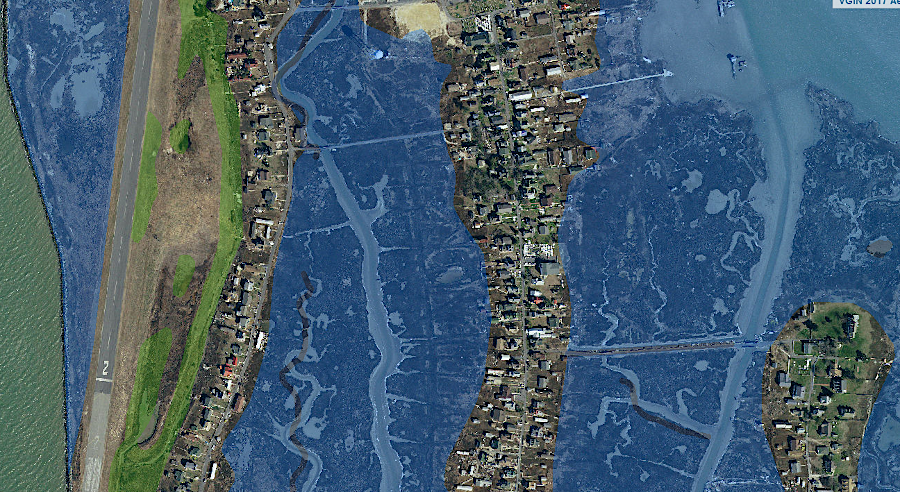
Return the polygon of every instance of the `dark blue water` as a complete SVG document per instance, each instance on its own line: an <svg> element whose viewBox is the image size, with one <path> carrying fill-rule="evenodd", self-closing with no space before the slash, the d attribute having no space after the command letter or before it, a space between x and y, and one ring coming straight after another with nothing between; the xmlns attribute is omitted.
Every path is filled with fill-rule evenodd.
<svg viewBox="0 0 900 492"><path fill-rule="evenodd" d="M770 342L791 314L808 300L854 302L872 313L895 342L898 338L897 312L900 307L900 265L896 249L880 260L865 252L869 242L884 237L898 244L897 225L900 221L900 147L880 137L876 126L854 121L851 106L826 95L809 94L809 101L822 123L820 140L806 150L796 224L789 223L785 233L792 250L773 308L762 313L759 326L738 327L737 312L754 282L761 280L763 232L769 230L760 210L771 211L763 193L754 190L768 179L749 115L731 113L708 103L665 105L638 136L615 151L613 159L583 173L573 182L561 232L573 304L572 348L635 343L734 338L752 341L754 332ZM555 487L556 491L629 490L629 484L640 483L642 490L760 490L783 490L760 424L760 382L766 344L748 356L746 369L737 370L740 351L695 351L688 354L575 359L568 366L557 448ZM896 490L900 479L900 396L895 369L878 399L865 436L859 469L860 490ZM652 412L704 433L728 429L717 436L723 443L721 454L707 455L707 440L686 437L640 417L630 406L622 376L642 385L641 398ZM726 393L732 390L735 412L717 423ZM581 125L601 124L589 107Z"/></svg>
<svg viewBox="0 0 900 492"><path fill-rule="evenodd" d="M728 339L743 336L736 315L752 279L751 269L760 261L766 230L763 216L756 208L754 186L768 179L765 164L748 114L733 114L709 100L700 103L664 104L635 137L616 148L611 158L580 174L571 185L560 234L573 308L571 348ZM638 387L641 407L652 414L699 433L714 434L722 408L721 392L726 385L734 350L707 350L622 357L574 359L568 364L554 470L555 491L629 490L690 490L711 441L683 434L643 418L632 408L630 395L619 379L626 378ZM578 131L588 144L601 147L595 136L606 115L590 101L603 98L607 88L593 91Z"/></svg>
<svg viewBox="0 0 900 492"><path fill-rule="evenodd" d="M489 318L482 254L460 222L452 204L455 177L442 135L438 106L441 85L450 68L434 61L429 38L420 32L399 40L363 26L357 9L335 9L319 27L295 68L284 75L284 94L311 116L310 141L326 148L319 159L306 152L295 165L292 204L275 272L269 344L250 405L225 444L225 452L236 473L235 491L287 490L292 480L301 491L442 490L445 462L472 407L482 379ZM283 65L293 55L317 12L297 12L278 40L279 63ZM376 48L388 53L383 59L370 59ZM309 299L301 303L308 321L306 330L297 300ZM306 271L312 290L301 278Z"/></svg>
<svg viewBox="0 0 900 492"><path fill-rule="evenodd" d="M734 315L750 276L750 268L758 261L763 234L762 219L751 205L751 187L766 174L747 116L720 115L710 103L662 107L641 134L615 151L615 164L603 163L577 176L570 188L560 239L566 255L566 268L574 308L571 348L632 343L647 343L736 334ZM603 124L593 119L590 102L580 125ZM599 148L600 142L586 140Z"/></svg>
<svg viewBox="0 0 900 492"><path fill-rule="evenodd" d="M13 1L9 4L9 80L26 141L50 217L62 259L65 335L68 446L70 454L79 427L94 336L118 117L128 12L128 1L73 2L61 0Z"/></svg>

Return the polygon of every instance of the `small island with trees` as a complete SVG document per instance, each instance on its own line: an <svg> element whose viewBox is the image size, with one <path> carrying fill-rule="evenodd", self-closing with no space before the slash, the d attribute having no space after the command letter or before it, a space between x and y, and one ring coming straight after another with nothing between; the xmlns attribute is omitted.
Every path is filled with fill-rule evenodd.
<svg viewBox="0 0 900 492"><path fill-rule="evenodd" d="M874 317L866 311L851 303L810 303L795 312L768 351L762 382L762 421L769 444L786 491L855 491L857 487L857 467L862 439L872 407L884 383L894 358L893 345Z"/></svg>

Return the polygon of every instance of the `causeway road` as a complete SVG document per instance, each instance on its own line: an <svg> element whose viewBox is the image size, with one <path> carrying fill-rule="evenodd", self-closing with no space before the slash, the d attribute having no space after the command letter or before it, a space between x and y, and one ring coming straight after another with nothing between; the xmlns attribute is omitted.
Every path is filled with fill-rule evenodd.
<svg viewBox="0 0 900 492"><path fill-rule="evenodd" d="M92 370L95 378L88 432L82 492L99 492L106 445L110 399L113 385L117 338L120 323L134 209L142 145L145 128L146 112L159 6L159 0L142 0L140 20L131 19L131 25L138 29L135 61L124 146L122 167L114 225L108 271L106 299L101 328L99 353Z"/></svg>

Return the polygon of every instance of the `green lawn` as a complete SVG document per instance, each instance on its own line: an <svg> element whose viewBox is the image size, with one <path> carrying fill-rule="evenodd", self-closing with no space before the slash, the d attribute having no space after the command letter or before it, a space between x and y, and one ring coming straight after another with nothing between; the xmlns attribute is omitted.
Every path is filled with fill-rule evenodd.
<svg viewBox="0 0 900 492"><path fill-rule="evenodd" d="M177 297L183 296L186 292L195 270L195 260L189 255L182 255L178 258L174 276L173 287L173 294Z"/></svg>
<svg viewBox="0 0 900 492"><path fill-rule="evenodd" d="M137 444L136 440L148 423L152 415L158 399L159 388L165 365L172 344L172 333L170 329L165 328L144 341L140 348L133 391L132 391L128 409L124 439L124 444L133 446ZM117 454L123 450L124 446L119 448Z"/></svg>
<svg viewBox="0 0 900 492"><path fill-rule="evenodd" d="M184 119L175 124L171 130L170 129L169 140L170 144L175 152L181 154L185 153L188 149L190 145L190 139L188 133L191 126L190 120Z"/></svg>
<svg viewBox="0 0 900 492"><path fill-rule="evenodd" d="M161 144L162 130L161 125L153 113L147 112L146 122L139 173L138 186L135 201L131 238L133 242L139 242L143 237L149 223L152 205L157 196L158 186L156 175L156 158Z"/></svg>
<svg viewBox="0 0 900 492"><path fill-rule="evenodd" d="M242 234L239 121L236 103L225 76L224 66L226 34L226 21L206 10L204 1L179 0L182 14L182 34L178 76L183 77L195 56L200 56L203 62L222 153L221 182L219 216L219 240L209 272L203 284L201 300L187 336L178 379L159 439L148 449L123 444L117 453L110 479L110 492L156 492L163 469L189 409L191 393L205 347L207 334L225 281L238 248Z"/></svg>

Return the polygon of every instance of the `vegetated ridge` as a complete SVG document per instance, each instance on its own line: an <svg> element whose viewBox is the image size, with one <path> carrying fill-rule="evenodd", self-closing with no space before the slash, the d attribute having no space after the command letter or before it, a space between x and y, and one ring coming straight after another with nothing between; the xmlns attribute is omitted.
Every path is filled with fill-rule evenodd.
<svg viewBox="0 0 900 492"><path fill-rule="evenodd" d="M810 303L796 311L769 350L763 374L762 391L762 421L767 439L786 491L828 490L839 491L854 491L858 487L857 468L863 435L874 403L884 383L894 358L894 347L876 320L866 311L851 303Z"/></svg>

